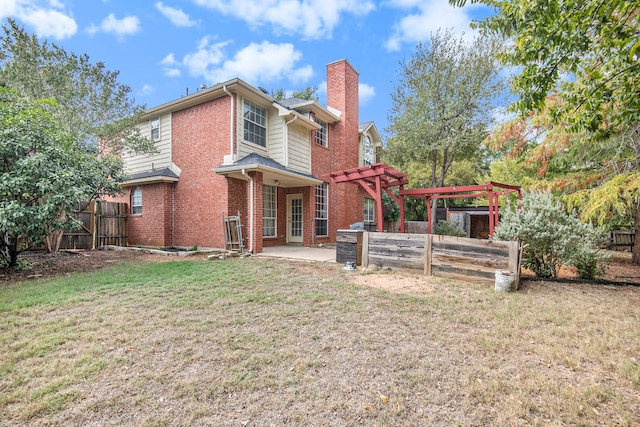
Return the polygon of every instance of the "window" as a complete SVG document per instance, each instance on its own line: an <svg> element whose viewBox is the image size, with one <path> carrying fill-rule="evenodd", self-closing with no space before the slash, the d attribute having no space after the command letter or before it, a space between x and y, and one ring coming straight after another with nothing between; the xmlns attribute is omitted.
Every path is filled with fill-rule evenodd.
<svg viewBox="0 0 640 427"><path fill-rule="evenodd" d="M315 236L328 236L328 183L324 183L316 186L315 197Z"/></svg>
<svg viewBox="0 0 640 427"><path fill-rule="evenodd" d="M276 237L276 214L277 210L276 195L277 190L275 186L263 185L263 237Z"/></svg>
<svg viewBox="0 0 640 427"><path fill-rule="evenodd" d="M375 221L375 202L373 199L365 198L364 201L364 222L367 223L374 223Z"/></svg>
<svg viewBox="0 0 640 427"><path fill-rule="evenodd" d="M151 140L156 140L160 139L160 121L159 117L154 119L150 120L150 128Z"/></svg>
<svg viewBox="0 0 640 427"><path fill-rule="evenodd" d="M322 126L321 128L314 131L314 139L315 143L324 147L327 147L328 143L328 134L327 123L319 119L314 118L315 122Z"/></svg>
<svg viewBox="0 0 640 427"><path fill-rule="evenodd" d="M244 140L250 142L254 143L263 147L266 147L266 109L258 106L247 101L244 101Z"/></svg>
<svg viewBox="0 0 640 427"><path fill-rule="evenodd" d="M140 186L134 188L131 194L131 213L134 214L142 214L142 190Z"/></svg>
<svg viewBox="0 0 640 427"><path fill-rule="evenodd" d="M365 136L363 139L363 166L367 166L371 165L375 163L375 149L373 145L369 136Z"/></svg>

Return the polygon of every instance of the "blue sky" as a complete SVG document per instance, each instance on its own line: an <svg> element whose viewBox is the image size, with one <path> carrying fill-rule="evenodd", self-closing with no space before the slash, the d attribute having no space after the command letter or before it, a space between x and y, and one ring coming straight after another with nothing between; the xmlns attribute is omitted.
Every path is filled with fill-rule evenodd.
<svg viewBox="0 0 640 427"><path fill-rule="evenodd" d="M167 0L160 1L122 0L0 0L0 19L13 18L29 32L62 46L69 52L88 54L93 62L103 61L108 69L120 71L120 82L130 86L137 103L152 107L193 92L202 84L210 85L237 77L249 83L269 90L282 88L288 91L314 86L319 86L320 102L325 106L326 64L345 58L360 72L360 121L373 120L384 137L394 84L397 80L400 61L411 58L418 42L428 40L430 34L440 28L451 28L469 38L475 33L469 27L470 20L486 16L491 10L477 5L453 9L446 0Z"/></svg>

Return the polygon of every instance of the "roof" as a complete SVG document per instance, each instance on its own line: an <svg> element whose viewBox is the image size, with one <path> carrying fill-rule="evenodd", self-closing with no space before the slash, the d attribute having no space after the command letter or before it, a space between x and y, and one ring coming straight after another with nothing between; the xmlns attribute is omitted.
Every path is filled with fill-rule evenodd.
<svg viewBox="0 0 640 427"><path fill-rule="evenodd" d="M145 184L149 183L158 182L176 182L179 180L179 176L170 169L168 168L163 168L129 175L129 178L123 182L123 185Z"/></svg>
<svg viewBox="0 0 640 427"><path fill-rule="evenodd" d="M305 185L315 185L323 182L311 174L307 174L290 169L276 161L270 158L255 153L251 153L245 157L231 164L226 165L222 165L214 169L214 173L225 175L234 175L237 179L247 171L254 171L258 170L263 172L263 181L266 185L269 180L277 181L285 186L290 185L292 186L304 184Z"/></svg>

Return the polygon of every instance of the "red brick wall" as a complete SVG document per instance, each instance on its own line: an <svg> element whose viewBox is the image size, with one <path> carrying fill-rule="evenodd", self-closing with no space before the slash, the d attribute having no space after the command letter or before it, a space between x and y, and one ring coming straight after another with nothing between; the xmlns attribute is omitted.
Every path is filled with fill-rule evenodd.
<svg viewBox="0 0 640 427"><path fill-rule="evenodd" d="M358 107L358 73L345 59L327 65L327 105L342 112L340 121L329 128L329 146L328 155L321 153L322 147L313 147L314 175L319 176L332 172L357 167L359 158ZM365 192L353 184L339 184L329 183L329 235L331 241L335 241L336 231L340 229L348 228L350 224L363 220L363 197Z"/></svg>
<svg viewBox="0 0 640 427"><path fill-rule="evenodd" d="M229 186L226 178L212 171L223 163L224 155L229 154L230 123L230 98L226 96L172 114L172 151L173 161L182 171L175 190L174 245L187 247L194 245L211 248L222 248L224 243L223 236L222 215L236 215L238 210L245 212L245 206L242 200L246 197L241 185L235 182ZM233 207L230 202L233 197Z"/></svg>
<svg viewBox="0 0 640 427"><path fill-rule="evenodd" d="M172 223L171 219L172 197L172 184L168 183L158 183L139 186L142 190L142 213L134 215L130 213L127 219L127 241L129 246L137 246L135 245L166 247L172 246ZM134 187L126 189L126 194L113 201L124 202L131 206L131 192Z"/></svg>

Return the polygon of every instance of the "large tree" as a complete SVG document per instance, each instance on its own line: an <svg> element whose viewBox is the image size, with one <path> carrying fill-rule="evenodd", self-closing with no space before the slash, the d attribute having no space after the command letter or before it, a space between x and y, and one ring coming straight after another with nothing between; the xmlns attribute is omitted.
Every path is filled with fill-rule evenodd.
<svg viewBox="0 0 640 427"><path fill-rule="evenodd" d="M113 194L118 190L117 181L123 177L123 166L119 156L123 150L138 152L153 151L152 141L143 137L136 126L144 108L135 104L129 87L118 82L118 73L106 69L103 63L92 63L87 55L68 54L62 47L38 39L35 35L31 35L11 20L3 27L4 33L0 46L0 86L13 88L23 96L33 100L50 99L55 100L55 106L47 111L55 124L69 134L78 156L87 161L85 171L92 171L92 174L81 174L85 180L80 193L86 203L105 194ZM73 180L69 175L47 175L57 181L48 185L41 184L43 188L50 188L49 192L39 194L41 199L51 198L57 200L68 192L58 192L57 185L65 185L66 179ZM59 207L49 214L59 216L58 221L66 224L66 219L76 207L76 198L71 198L65 203L55 205ZM53 251L57 250L62 236L61 230L52 230L47 247ZM100 158L96 163L90 157Z"/></svg>
<svg viewBox="0 0 640 427"><path fill-rule="evenodd" d="M488 38L475 38L472 43L465 43L464 38L455 36L451 30L433 33L428 42L418 44L415 52L409 60L402 62L398 81L392 94L392 104L387 131L390 135L384 156L387 161L401 168L405 166L415 167L415 163L420 162L429 172L428 182L420 183L435 187L445 186L447 176L456 161L479 156L479 150L482 141L487 135L492 119L493 108L504 86L498 74L500 70L495 55L498 49L497 39Z"/></svg>
<svg viewBox="0 0 640 427"><path fill-rule="evenodd" d="M502 57L504 64L517 67L521 70L513 82L513 88L520 98L512 105L522 116L537 115L547 110L553 125L579 135L567 149L574 154L591 153L591 158L573 156L577 168L599 165L600 185L590 185L581 190L579 198L584 203L583 214L585 219L607 219L607 212L624 209L634 212L636 235L640 235L640 190L636 187L640 177L640 48L639 23L640 3L626 0L567 0L563 1L529 0L470 0L471 3L483 3L494 8L497 13L476 24L488 34L499 34L509 41ZM634 245L633 262L640 263L640 245ZM450 0L451 4L464 5L468 0Z"/></svg>
<svg viewBox="0 0 640 427"><path fill-rule="evenodd" d="M114 182L105 177L118 177L119 165L112 156L98 156L95 149L78 150L76 136L70 132L55 118L56 103L52 100L33 101L20 95L17 90L0 87L0 265L11 266L16 264L20 243L36 243L50 235L55 230L67 229L76 225L78 220L67 214L69 207L85 201L96 192L115 192Z"/></svg>

